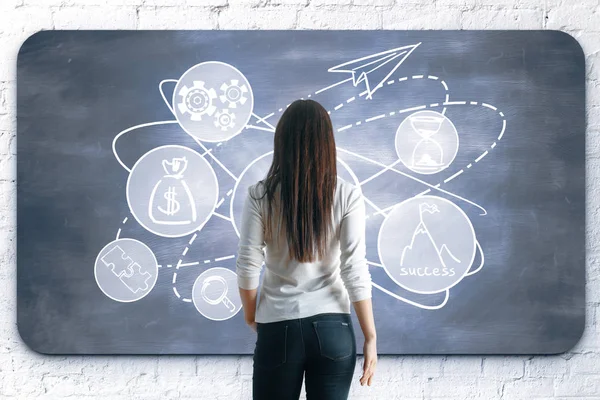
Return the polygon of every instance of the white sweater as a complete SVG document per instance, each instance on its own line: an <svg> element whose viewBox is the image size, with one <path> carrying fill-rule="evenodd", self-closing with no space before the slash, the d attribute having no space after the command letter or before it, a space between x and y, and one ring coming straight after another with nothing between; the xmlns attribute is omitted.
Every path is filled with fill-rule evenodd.
<svg viewBox="0 0 600 400"><path fill-rule="evenodd" d="M264 236L264 216L267 210L266 197L256 200L249 195L250 191L259 199L264 192L263 185L254 184L248 189L240 223L240 237L236 270L239 287L245 289L258 289L263 262L266 268L258 298L255 321L264 323L288 319L296 319L327 312L350 313L350 303L366 299L371 297L371 278L366 259L365 232L365 206L361 191L355 186L338 178L334 199L334 209L333 216L335 232L329 243L328 256L313 263L301 263L289 258L285 232L277 241L266 243ZM281 222L273 218L274 233Z"/></svg>

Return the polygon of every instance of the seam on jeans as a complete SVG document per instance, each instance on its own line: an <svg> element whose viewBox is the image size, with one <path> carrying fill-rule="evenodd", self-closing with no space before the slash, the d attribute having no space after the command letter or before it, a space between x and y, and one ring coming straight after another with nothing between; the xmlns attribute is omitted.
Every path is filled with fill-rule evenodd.
<svg viewBox="0 0 600 400"><path fill-rule="evenodd" d="M303 349L303 353L305 359L306 356L306 349L303 334L302 324L302 320L300 319L298 319L298 320L300 327L300 333Z"/></svg>
<svg viewBox="0 0 600 400"><path fill-rule="evenodd" d="M287 361L287 338L288 326L286 323L284 333L284 358L283 363L286 363Z"/></svg>
<svg viewBox="0 0 600 400"><path fill-rule="evenodd" d="M322 346L320 337L317 326L318 325L318 321L313 321L313 325L315 330L315 336L316 334L319 350L319 355L329 358L329 357L324 356L322 352Z"/></svg>

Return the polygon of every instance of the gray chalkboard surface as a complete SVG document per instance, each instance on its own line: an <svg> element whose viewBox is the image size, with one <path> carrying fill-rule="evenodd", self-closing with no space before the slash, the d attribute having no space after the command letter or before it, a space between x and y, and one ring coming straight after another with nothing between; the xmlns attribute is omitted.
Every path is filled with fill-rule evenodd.
<svg viewBox="0 0 600 400"><path fill-rule="evenodd" d="M572 37L557 31L48 31L29 37L18 56L18 198L18 329L24 341L37 352L57 354L252 354L256 335L244 324L235 273L239 215L247 187L263 177L271 160L274 127L286 105L297 98L313 98L328 108L335 127L339 176L361 187L367 207L367 253L373 284L373 299L380 354L510 354L561 353L577 343L585 324L585 64L581 48ZM363 339L355 318L358 341Z"/></svg>

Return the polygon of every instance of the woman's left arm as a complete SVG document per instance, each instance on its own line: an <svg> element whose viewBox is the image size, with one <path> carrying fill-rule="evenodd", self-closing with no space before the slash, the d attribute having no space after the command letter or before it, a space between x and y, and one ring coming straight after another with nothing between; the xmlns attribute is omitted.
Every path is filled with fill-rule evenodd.
<svg viewBox="0 0 600 400"><path fill-rule="evenodd" d="M254 330L256 330L255 315L256 304L257 294L257 289L247 290L239 287L239 290L243 306L244 318L246 323Z"/></svg>
<svg viewBox="0 0 600 400"><path fill-rule="evenodd" d="M257 289L259 285L260 274L264 260L264 227L262 218L257 201L250 196L249 190L243 208L240 225L240 236L236 266L237 279L242 302L245 321L255 330L255 317L257 294Z"/></svg>

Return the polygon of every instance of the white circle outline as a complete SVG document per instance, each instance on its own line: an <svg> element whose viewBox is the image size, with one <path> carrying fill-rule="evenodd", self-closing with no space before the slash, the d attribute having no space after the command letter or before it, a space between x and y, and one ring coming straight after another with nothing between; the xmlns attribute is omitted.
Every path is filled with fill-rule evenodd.
<svg viewBox="0 0 600 400"><path fill-rule="evenodd" d="M196 296L195 294L197 289L200 285L198 284L201 277L206 274L210 271L221 270L225 270L233 274L237 278L237 274L233 271L227 268L221 267L214 267L204 271L198 276L194 282L192 290L192 301L196 309L201 315L210 320L217 321L222 321L230 319L237 315L242 308L243 307L239 307L237 311L232 315L225 318L221 318L219 319L210 317L204 314L198 307L195 300Z"/></svg>
<svg viewBox="0 0 600 400"><path fill-rule="evenodd" d="M387 215L382 223L378 233L377 248L379 258L385 272L397 285L411 292L419 294L434 294L443 292L453 287L463 280L464 278L471 269L474 261L477 250L476 237L472 223L464 211L454 203L442 197L429 195L425 195L421 196L414 196L396 204ZM421 291L412 289L399 282L388 270L384 263L380 248L381 242L382 232L386 223L394 211L403 204L415 199L418 198L420 199L425 198L429 198L449 203L461 213L466 219L471 230L473 241L473 249L471 259L468 265L469 266L459 278L452 284L442 289L434 291Z"/></svg>
<svg viewBox="0 0 600 400"><path fill-rule="evenodd" d="M233 210L234 200L240 181L241 183L242 178L249 168L250 168L257 162L261 159L275 152L272 150L258 157L249 163L239 175L237 180L234 186L230 202L230 217L233 228L239 239L240 234L235 222L234 214ZM351 168L340 158L336 156L336 161L340 163L347 171L351 176L355 183L355 185L359 190L362 196L362 189L359 182L357 177ZM338 176L339 179L339 173Z"/></svg>
<svg viewBox="0 0 600 400"><path fill-rule="evenodd" d="M446 116L436 111L432 110L421 110L407 116L400 124L396 130L395 139L395 148L396 154L404 166L413 172L423 175L431 175L439 173L445 170L452 164L456 157L458 153L459 147L459 137L458 132L453 122ZM402 125L411 117L417 114L423 113L424 112L430 112L438 115L449 122L453 129L456 137L456 149L451 160L442 168L438 170L430 172L423 172L415 170L404 163L398 151L398 144L399 130Z"/></svg>
<svg viewBox="0 0 600 400"><path fill-rule="evenodd" d="M191 136L203 142L216 143L229 140L238 135L243 131L251 117L253 112L254 102L254 97L252 88L249 81L241 71L232 65L221 61L206 61L194 65L184 72L177 81L172 97L172 105L173 113L178 123L185 132ZM176 96L178 92L179 84L188 73L192 70L206 64L220 64L229 67L238 73L245 81L248 86L249 94L249 98L251 102L250 111L246 119L237 132L234 133L229 136L223 136L222 138L213 140L201 138L192 133L185 127L176 111Z"/></svg>
<svg viewBox="0 0 600 400"><path fill-rule="evenodd" d="M155 255L151 249L144 243L138 240L130 238L119 238L108 243L99 251L97 256L95 260L94 275L95 279L97 285L104 294L111 299L118 302L125 303L129 303L141 300L152 291L156 284L158 279L158 263ZM110 295L103 289L98 280L97 275L98 261L101 253L108 247L113 244L117 242L123 242L125 241L136 242L140 244L148 250L153 257L155 266L157 267L154 281L151 287L140 298L129 300L120 300Z"/></svg>
<svg viewBox="0 0 600 400"><path fill-rule="evenodd" d="M147 152L138 159L132 168L127 180L126 187L126 197L129 209L136 221L146 230L158 236L168 238L177 238L185 236L202 229L214 213L219 196L219 186L216 174L209 162L198 152L188 147L180 145L166 145L157 147ZM129 194L129 188L131 176L136 168L143 159L153 152L158 151L165 148L178 148L187 150L192 152L199 156L206 164L211 172L216 186L215 197L211 211L205 219L200 225L182 234L173 235L161 234L147 227L143 222L139 220L131 205Z"/></svg>

